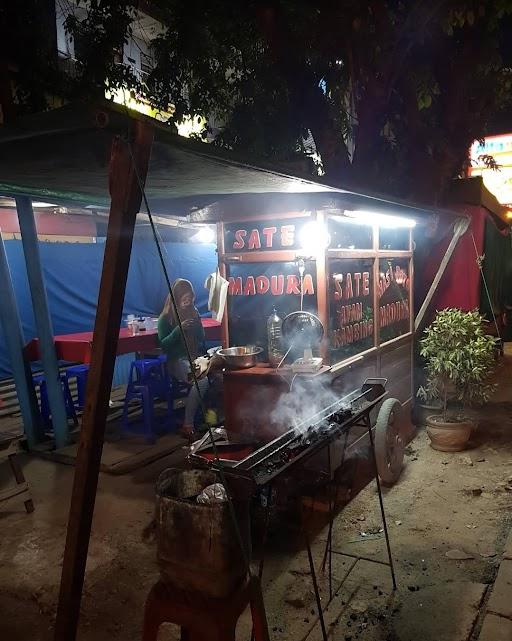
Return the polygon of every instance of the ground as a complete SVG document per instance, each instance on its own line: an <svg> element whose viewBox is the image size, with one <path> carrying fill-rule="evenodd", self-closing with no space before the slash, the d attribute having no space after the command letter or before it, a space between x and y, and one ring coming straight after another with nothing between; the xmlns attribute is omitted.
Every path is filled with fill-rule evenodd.
<svg viewBox="0 0 512 641"><path fill-rule="evenodd" d="M369 641L413 641L420 631L423 641L463 641L477 638L483 620L481 615L496 573L506 536L511 526L512 482L512 412L503 390L481 414L480 426L470 449L461 453L443 453L432 450L422 429L407 449L405 468L398 483L383 492L398 584L397 593L392 593L388 567L360 560L339 592L337 588L353 557L333 555L333 581L335 596L325 617L330 639ZM124 476L101 475L98 492L78 639L82 641L140 640L145 595L158 576L154 541L144 539L144 530L151 521L154 504L154 484L159 472L183 457L182 451ZM22 458L25 474L33 489L35 512L28 516L17 502L0 508L0 639L42 641L51 640L73 475L73 467L27 456ZM277 518L269 534L263 584L271 638L286 641L308 638L314 641L322 638L317 619L307 557L296 534L282 518ZM375 484L371 483L338 514L334 529L334 549L385 561L386 556ZM307 519L314 533L313 554L319 568L326 536L325 515ZM161 628L160 641L174 641L180 637L174 628L167 626ZM250 638L249 616L244 615L240 621L238 638ZM319 572L322 601L328 600L328 578ZM502 368L500 378L509 382L511 367Z"/></svg>

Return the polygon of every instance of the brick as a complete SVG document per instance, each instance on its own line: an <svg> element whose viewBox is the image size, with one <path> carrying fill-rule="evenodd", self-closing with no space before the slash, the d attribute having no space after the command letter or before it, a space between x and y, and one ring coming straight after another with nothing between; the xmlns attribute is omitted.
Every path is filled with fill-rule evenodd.
<svg viewBox="0 0 512 641"><path fill-rule="evenodd" d="M503 558L506 559L512 560L512 531L511 531L506 542L504 551Z"/></svg>
<svg viewBox="0 0 512 641"><path fill-rule="evenodd" d="M503 560L500 567L488 604L488 612L500 615L512 619L512 560Z"/></svg>
<svg viewBox="0 0 512 641"><path fill-rule="evenodd" d="M512 641L512 621L503 617L490 614L486 614L483 625L479 636L478 641Z"/></svg>

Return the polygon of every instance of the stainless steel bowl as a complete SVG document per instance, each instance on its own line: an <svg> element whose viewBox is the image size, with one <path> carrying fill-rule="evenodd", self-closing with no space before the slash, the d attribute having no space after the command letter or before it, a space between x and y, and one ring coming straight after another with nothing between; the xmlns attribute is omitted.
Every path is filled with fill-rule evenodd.
<svg viewBox="0 0 512 641"><path fill-rule="evenodd" d="M247 369L255 366L257 362L257 356L264 350L260 347L254 346L237 346L219 350L217 354L223 357L228 369Z"/></svg>

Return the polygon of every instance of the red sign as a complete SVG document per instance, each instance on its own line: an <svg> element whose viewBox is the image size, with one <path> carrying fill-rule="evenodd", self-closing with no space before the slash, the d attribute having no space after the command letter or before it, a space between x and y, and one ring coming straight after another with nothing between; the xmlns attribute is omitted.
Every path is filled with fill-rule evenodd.
<svg viewBox="0 0 512 641"><path fill-rule="evenodd" d="M299 245L298 235L301 227L308 221L308 217L293 219L286 219L279 221L256 221L245 223L232 223L224 226L224 243L226 253L238 253L264 251L297 249Z"/></svg>

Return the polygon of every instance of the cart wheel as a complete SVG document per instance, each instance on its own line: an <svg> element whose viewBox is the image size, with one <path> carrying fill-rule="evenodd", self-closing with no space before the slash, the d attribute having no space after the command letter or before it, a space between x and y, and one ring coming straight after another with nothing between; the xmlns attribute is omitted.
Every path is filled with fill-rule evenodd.
<svg viewBox="0 0 512 641"><path fill-rule="evenodd" d="M402 437L400 433L400 416L402 409L401 403L396 399L390 398L384 400L378 414L375 429L375 453L378 473L383 483L391 485L397 481L400 475L403 466L404 448Z"/></svg>

